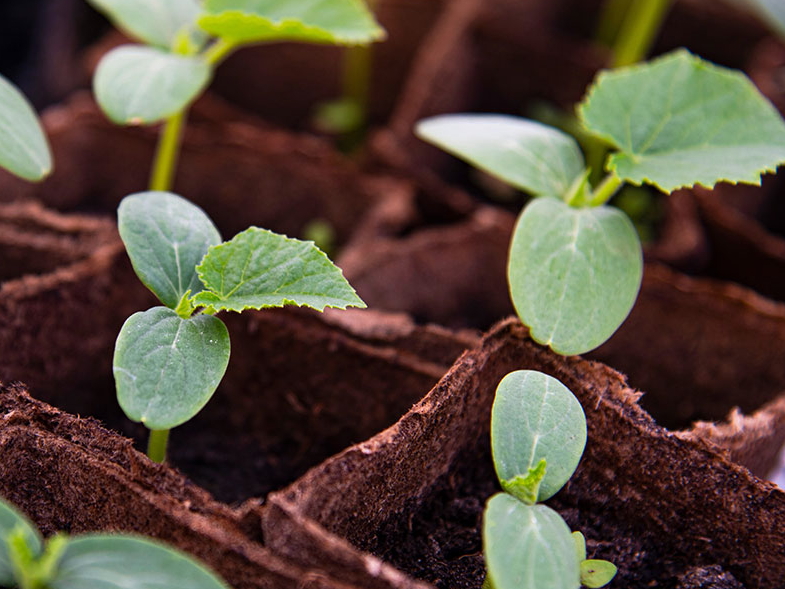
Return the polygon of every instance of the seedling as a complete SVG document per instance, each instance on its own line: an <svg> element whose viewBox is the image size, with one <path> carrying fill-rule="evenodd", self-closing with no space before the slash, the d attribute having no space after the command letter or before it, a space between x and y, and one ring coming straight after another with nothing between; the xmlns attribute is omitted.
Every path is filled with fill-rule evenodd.
<svg viewBox="0 0 785 589"><path fill-rule="evenodd" d="M49 145L34 110L27 100L15 86L0 75L0 166L21 178L31 181L40 181L50 173L52 168L52 160Z"/></svg>
<svg viewBox="0 0 785 589"><path fill-rule="evenodd" d="M24 589L159 589L163 587L180 587L184 589L229 589L227 585L214 574L191 557L181 552L141 537L116 534L89 534L73 537L60 533L45 541L37 528L26 517L5 501L0 498L0 586Z"/></svg>
<svg viewBox="0 0 785 589"><path fill-rule="evenodd" d="M168 192L146 192L125 197L118 210L119 231L137 276L164 304L133 315L125 322L117 339L114 357L114 372L119 403L129 419L142 423L151 430L147 455L161 463L165 458L169 430L193 417L211 398L224 374L230 355L229 335L224 323L214 315L218 312L296 305L322 310L327 307L345 308L366 306L337 269L313 243L295 240L253 226L224 243L212 222L201 209L178 196Z"/></svg>
<svg viewBox="0 0 785 589"><path fill-rule="evenodd" d="M124 45L109 52L101 61L95 73L94 88L97 101L109 118L120 124L152 124L165 121L155 160L150 186L151 190L168 190L171 186L186 109L207 87L218 64L239 47L252 44L292 41L326 44L359 45L382 39L384 32L362 0L203 0L87 0L104 13L121 29L146 45Z"/></svg>
<svg viewBox="0 0 785 589"><path fill-rule="evenodd" d="M582 585L589 587L601 587L611 581L617 568L605 560L586 560L585 540L580 532L571 533L568 526L557 512L539 503L551 497L565 485L576 469L586 444L587 432L585 417L580 404L571 392L557 379L536 371L523 370L510 373L498 385L492 410L491 427L491 441L494 464L503 492L495 495L488 501L484 515L483 541L487 572L485 586L489 589L576 589Z"/></svg>
<svg viewBox="0 0 785 589"><path fill-rule="evenodd" d="M559 130L526 119L493 115L443 115L420 122L417 135L535 197L520 214L512 238L508 268L509 289L517 312L535 340L564 355L585 353L607 341L625 319L635 302L642 278L642 253L639 239L628 217L606 204L624 183L653 185L664 193L697 185L710 187L721 181L760 184L761 173L772 172L785 160L785 122L742 73L710 64L681 49L645 64L600 73L577 110L584 131L604 141L615 151L605 161L606 177L593 187L576 140Z"/></svg>

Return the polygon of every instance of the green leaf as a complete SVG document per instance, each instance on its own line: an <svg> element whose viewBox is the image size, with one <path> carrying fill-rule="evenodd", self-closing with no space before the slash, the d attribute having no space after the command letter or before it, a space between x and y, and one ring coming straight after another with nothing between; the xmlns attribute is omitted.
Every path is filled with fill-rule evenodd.
<svg viewBox="0 0 785 589"><path fill-rule="evenodd" d="M163 120L183 110L202 93L208 84L211 76L211 67L200 58L172 54L157 48L134 45L125 45L114 49L103 57L97 68L94 80L94 89L97 102L110 119L119 124L152 124Z"/></svg>
<svg viewBox="0 0 785 589"><path fill-rule="evenodd" d="M584 160L577 143L572 137L556 129L536 122L510 116L494 115L442 115L418 122L415 133L421 138L522 190L536 196L564 196L575 180L584 173Z"/></svg>
<svg viewBox="0 0 785 589"><path fill-rule="evenodd" d="M42 553L43 547L42 537L35 526L22 514L6 501L0 499L0 587L11 587L16 586L16 579L9 551L9 536L13 533L21 533L33 556L38 556Z"/></svg>
<svg viewBox="0 0 785 589"><path fill-rule="evenodd" d="M531 202L518 219L512 239L508 271L511 296L519 317L530 328L533 339L564 355L584 353L604 343L624 321L635 302L642 278L642 253L639 239L631 222L622 212L610 207L574 208L555 198L541 198Z"/></svg>
<svg viewBox="0 0 785 589"><path fill-rule="evenodd" d="M684 50L679 50L646 64L601 73L579 109L579 115L589 131L608 141L621 151L610 156L607 168L633 184L651 183L667 193L679 188L699 184L711 187L720 181L760 184L760 174L773 171L785 160L785 122L742 73L719 67L699 59Z"/></svg>
<svg viewBox="0 0 785 589"><path fill-rule="evenodd" d="M51 172L52 160L49 145L33 108L17 88L0 75L0 166L20 177L32 181L41 180Z"/></svg>
<svg viewBox="0 0 785 589"><path fill-rule="evenodd" d="M186 292L199 293L203 287L195 268L207 253L210 246L220 244L222 240L217 229L203 210L190 202L172 193L150 191L124 197L118 209L118 225L120 234L135 270L141 281L168 307L175 309Z"/></svg>
<svg viewBox="0 0 785 589"><path fill-rule="evenodd" d="M597 589L606 585L613 579L616 574L618 569L613 563L603 560L591 559L589 560L583 560L580 564L580 572L581 584L590 589Z"/></svg>
<svg viewBox="0 0 785 589"><path fill-rule="evenodd" d="M574 541L575 541L576 555L579 562L583 562L586 558L586 544L584 535L579 531L573 531L572 534Z"/></svg>
<svg viewBox="0 0 785 589"><path fill-rule="evenodd" d="M547 471L547 461L543 458L534 466L529 468L527 474L523 475L516 475L512 478L508 480L502 480L501 485L504 491L527 504L534 504L538 501L538 497L541 484Z"/></svg>
<svg viewBox="0 0 785 589"><path fill-rule="evenodd" d="M483 533L484 554L489 578L494 589L578 589L580 582L579 564L575 556L575 545L568 527L559 514L544 505L527 505L503 492L492 497L487 504L484 516Z"/></svg>
<svg viewBox="0 0 785 589"><path fill-rule="evenodd" d="M198 0L87 0L91 5L105 15L120 29L131 36L148 44L167 49L171 48L174 41L180 31L187 27L195 25L196 18L200 12L200 5Z"/></svg>
<svg viewBox="0 0 785 589"><path fill-rule="evenodd" d="M166 307L155 307L146 311L133 314L122 327L115 346L113 367L119 404L128 417L154 430L170 429L189 420L209 401L225 372L230 354L229 336L226 327L218 318L208 315L199 315L186 319L181 318L175 311Z"/></svg>
<svg viewBox="0 0 785 589"><path fill-rule="evenodd" d="M540 483L536 500L540 502L548 499L561 489L575 471L585 447L587 436L585 416L578 400L560 381L543 373L530 370L521 370L507 374L498 385L492 410L491 425L491 442L494 462L497 474L504 488L505 482L528 473L543 460L547 461L547 469Z"/></svg>
<svg viewBox="0 0 785 589"><path fill-rule="evenodd" d="M74 538L69 541L55 577L51 582L51 589L166 589L178 587L186 589L229 589L222 580L193 558L177 550L137 537L102 534L92 534Z"/></svg>
<svg viewBox="0 0 785 589"><path fill-rule="evenodd" d="M197 270L206 290L196 295L193 300L195 305L211 307L217 310L238 311L288 305L306 306L321 310L327 307L345 308L349 306L366 307L339 270L312 242L298 241L254 226L235 236L231 241L211 248Z"/></svg>
<svg viewBox="0 0 785 589"><path fill-rule="evenodd" d="M365 44L384 38L385 33L375 20L371 12L362 0L205 0L204 13L198 20L199 26L210 34L227 39L235 43L250 43L280 41L297 41L334 44Z"/></svg>

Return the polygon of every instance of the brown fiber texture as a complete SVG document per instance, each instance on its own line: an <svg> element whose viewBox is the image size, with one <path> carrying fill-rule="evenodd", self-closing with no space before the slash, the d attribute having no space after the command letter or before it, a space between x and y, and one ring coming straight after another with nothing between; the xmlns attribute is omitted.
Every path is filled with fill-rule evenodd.
<svg viewBox="0 0 785 589"><path fill-rule="evenodd" d="M695 585L680 581L698 573L736 579L750 589L779 588L785 573L785 543L780 532L785 512L785 494L773 485L761 481L699 441L687 440L658 426L637 404L639 393L627 387L621 375L599 363L559 357L533 344L517 321L509 320L492 329L479 347L463 355L436 387L393 427L331 459L270 500L277 510L268 509L264 529L270 531L287 518L310 517L325 530L395 563L404 570L439 587L480 587L482 571L478 534L479 510L495 487L489 455L488 422L494 388L504 374L515 369L536 369L557 377L577 395L587 415L589 443L576 475L551 503L560 510L573 529L580 529L589 539L590 553L613 561L620 567L616 585L627 587L650 587L654 584L684 589ZM310 536L304 535L299 544L290 536L282 549L292 558L308 563ZM437 532L446 528L469 536L460 553L444 551L450 540ZM439 526L430 529L425 522L434 520Z"/></svg>

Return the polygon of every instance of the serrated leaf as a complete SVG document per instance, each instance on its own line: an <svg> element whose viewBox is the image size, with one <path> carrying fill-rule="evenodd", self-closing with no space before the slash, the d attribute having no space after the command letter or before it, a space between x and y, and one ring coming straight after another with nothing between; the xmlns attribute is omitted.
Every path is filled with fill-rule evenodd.
<svg viewBox="0 0 785 589"><path fill-rule="evenodd" d="M483 545L487 571L494 589L578 589L580 582L579 564L575 556L575 545L568 527L559 514L544 505L527 505L504 493L500 493L490 499L485 509L483 527Z"/></svg>
<svg viewBox="0 0 785 589"><path fill-rule="evenodd" d="M578 144L572 137L554 128L529 120L504 115L442 115L420 121L416 128L417 136L526 192L536 196L562 196L567 192L575 180L583 174L585 163Z"/></svg>
<svg viewBox="0 0 785 589"><path fill-rule="evenodd" d="M608 584L616 575L618 569L613 563L604 560L591 559L580 562L580 568L581 584L589 589L598 589Z"/></svg>
<svg viewBox="0 0 785 589"><path fill-rule="evenodd" d="M231 40L236 43L250 43L280 41L297 41L336 44L364 44L383 39L385 33L375 20L372 13L362 0L206 0L204 8L205 12L198 20L199 26L212 35Z"/></svg>
<svg viewBox="0 0 785 589"><path fill-rule="evenodd" d="M530 327L532 338L563 355L580 354L591 350L608 340L628 315L636 299L642 277L642 254L640 242L632 223L622 212L610 207L574 208L557 199L545 197L532 201L521 214L514 230L508 267L508 279L512 300L522 322Z"/></svg>
<svg viewBox="0 0 785 589"><path fill-rule="evenodd" d="M616 171L619 177L635 184L650 183L667 193L679 188L698 184L710 187L720 181L760 184L760 174L775 171L777 166L785 161L785 122L742 73L710 64L681 49L646 64L605 72L599 75L579 109L579 115L588 130L608 141L620 150L609 158L607 169Z"/></svg>
<svg viewBox="0 0 785 589"><path fill-rule="evenodd" d="M0 499L0 587L15 587L17 581L11 561L7 541L8 536L16 530L20 530L34 556L41 555L43 548L42 538L36 527L20 512L6 501Z"/></svg>
<svg viewBox="0 0 785 589"><path fill-rule="evenodd" d="M166 307L155 307L146 311L133 314L122 327L115 346L113 368L119 404L130 419L144 424L147 428L155 430L170 429L187 421L197 413L211 398L226 370L230 353L229 333L220 319L207 315L199 315L186 319L179 317L175 311Z"/></svg>
<svg viewBox="0 0 785 589"><path fill-rule="evenodd" d="M175 309L186 291L197 293L204 288L195 269L207 253L210 246L220 244L222 240L217 229L203 210L190 202L172 193L151 191L130 195L124 198L118 209L118 228L135 271L141 280L166 306Z"/></svg>
<svg viewBox="0 0 785 589"><path fill-rule="evenodd" d="M200 58L172 54L157 48L135 45L125 45L114 49L103 57L97 68L93 83L96 100L108 117L117 124L152 124L163 120L181 111L200 95L208 84L211 76L211 68Z"/></svg>
<svg viewBox="0 0 785 589"><path fill-rule="evenodd" d="M159 589L181 587L185 589L229 589L220 578L190 556L171 548L141 538L106 534L91 534L71 539L66 548L55 576L50 585L52 589Z"/></svg>
<svg viewBox="0 0 785 589"><path fill-rule="evenodd" d="M504 489L505 482L530 473L542 460L546 461L545 473L540 482L536 498L537 502L545 501L559 491L574 473L585 447L587 436L585 416L578 400L559 380L540 372L529 370L521 370L507 374L498 385L492 409L491 426L491 441L494 463L497 475Z"/></svg>
<svg viewBox="0 0 785 589"><path fill-rule="evenodd" d="M87 0L91 5L110 19L114 25L131 36L148 44L167 49L171 48L178 33L185 28L195 25L196 18L200 11L200 5L198 0Z"/></svg>
<svg viewBox="0 0 785 589"><path fill-rule="evenodd" d="M217 310L237 311L292 305L306 306L320 310L329 307L345 308L349 306L366 307L335 265L312 242L300 241L259 228L252 227L235 236L231 241L211 248L197 270L206 290L194 297L194 305L211 307Z"/></svg>
<svg viewBox="0 0 785 589"><path fill-rule="evenodd" d="M5 78L0 75L0 166L20 177L32 181L41 180L51 172L52 162L49 144L33 108L21 92Z"/></svg>

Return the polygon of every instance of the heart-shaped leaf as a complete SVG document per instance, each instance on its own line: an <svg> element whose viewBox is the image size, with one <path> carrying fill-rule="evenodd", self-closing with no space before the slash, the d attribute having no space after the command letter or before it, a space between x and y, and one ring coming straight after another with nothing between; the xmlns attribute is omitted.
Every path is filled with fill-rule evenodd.
<svg viewBox="0 0 785 589"><path fill-rule="evenodd" d="M760 174L775 171L778 165L785 162L785 124L780 116L742 73L710 64L683 50L679 50L646 64L600 73L579 110L579 115L588 130L608 141L621 151L611 156L607 167L621 178L636 184L650 183L667 192L697 184L711 186L720 181L760 184Z"/></svg>
<svg viewBox="0 0 785 589"><path fill-rule="evenodd" d="M54 578L50 583L51 589L159 589L180 587L190 589L228 589L227 585L208 569L186 554L142 538L104 534L91 534L70 539L64 552Z"/></svg>
<svg viewBox="0 0 785 589"><path fill-rule="evenodd" d="M16 530L20 530L34 556L39 556L43 549L43 542L39 532L27 518L7 502L0 500L0 587L16 587L17 581L11 561L7 539L9 535Z"/></svg>
<svg viewBox="0 0 785 589"><path fill-rule="evenodd" d="M33 108L16 87L0 75L0 166L27 180L34 181L40 180L50 173L52 168L52 160L49 145Z"/></svg>
<svg viewBox="0 0 785 589"><path fill-rule="evenodd" d="M119 404L130 419L142 423L151 430L170 429L187 421L197 413L211 398L226 370L230 354L229 333L220 319L207 315L199 315L186 319L181 318L175 311L166 307L155 307L146 311L133 314L122 327L115 346L113 367Z"/></svg>
<svg viewBox="0 0 785 589"><path fill-rule="evenodd" d="M578 589L580 585L579 564L575 554L575 545L569 529L560 515L545 505L526 505L504 492L490 498L485 510L483 528L483 542L486 565L491 584L494 589Z"/></svg>
<svg viewBox="0 0 785 589"><path fill-rule="evenodd" d="M349 306L366 307L335 265L311 242L297 240L252 226L235 236L231 241L211 248L197 270L206 290L193 297L194 305L211 307L217 310L240 311L251 308L256 309L289 305L307 306L319 310L329 307L345 308Z"/></svg>
<svg viewBox="0 0 785 589"><path fill-rule="evenodd" d="M532 201L519 217L512 239L508 271L509 286L514 306L523 323L530 327L532 338L563 355L584 353L604 343L624 321L635 302L642 278L642 253L639 239L631 222L622 212L610 207L574 208L557 199L545 197Z"/></svg>
<svg viewBox="0 0 785 589"><path fill-rule="evenodd" d="M494 463L499 479L506 491L506 482L525 475L545 458L546 472L539 485L536 501L543 502L560 490L573 474L580 460L586 443L587 435L585 416L578 400L559 380L538 371L520 370L506 375L498 385L492 410L491 425L491 440Z"/></svg>
<svg viewBox="0 0 785 589"><path fill-rule="evenodd" d="M195 25L196 18L200 11L200 5L198 0L87 0L91 5L104 14L119 28L131 36L148 44L170 50L178 33L185 28Z"/></svg>
<svg viewBox="0 0 785 589"><path fill-rule="evenodd" d="M577 142L570 136L554 128L532 121L511 116L478 114L480 115L443 115L420 121L416 128L416 134L421 138L522 190L536 196L564 196L575 180L583 174L585 163Z"/></svg>
<svg viewBox="0 0 785 589"><path fill-rule="evenodd" d="M163 120L183 110L202 93L208 84L211 76L211 67L200 58L172 54L157 48L135 45L125 45L114 49L103 57L97 68L94 79L94 90L97 101L108 117L117 124L152 124Z"/></svg>
<svg viewBox="0 0 785 589"><path fill-rule="evenodd" d="M235 43L251 43L277 41L297 41L336 44L363 44L382 39L385 33L375 20L371 12L362 0L206 0L204 8L205 14L199 18L198 25L212 35L230 40Z"/></svg>
<svg viewBox="0 0 785 589"><path fill-rule="evenodd" d="M174 309L186 292L199 293L203 287L195 268L202 261L210 246L220 244L222 240L217 229L201 208L172 193L150 191L125 197L118 208L118 225L120 234L135 270L141 281L167 306Z"/></svg>

